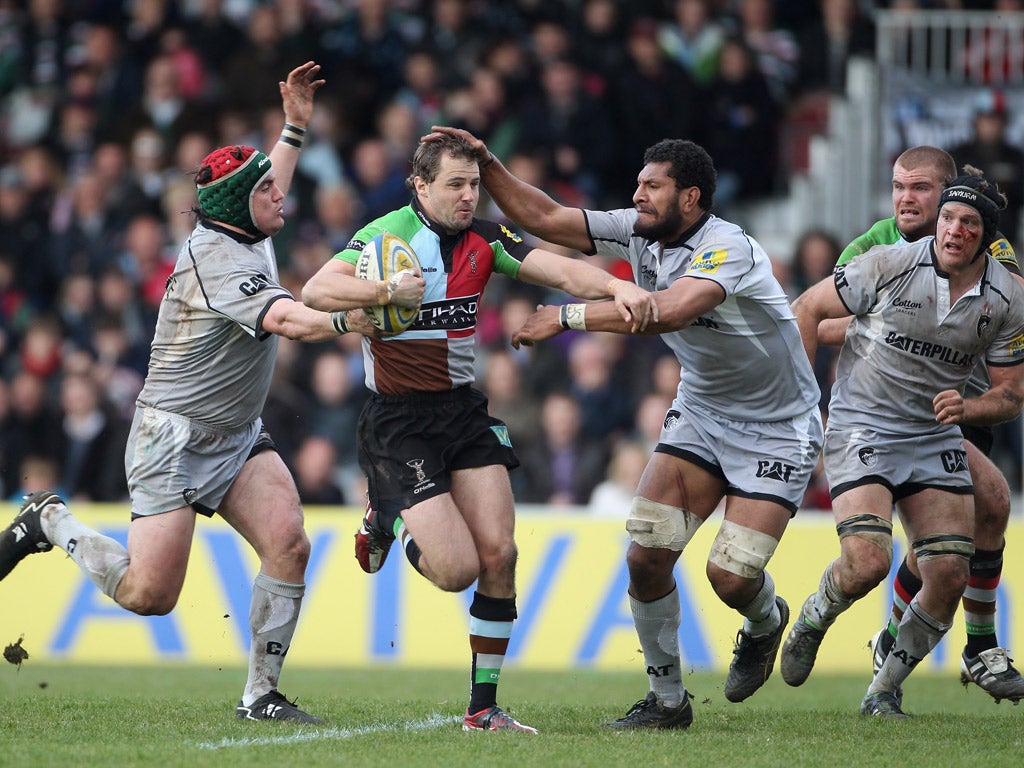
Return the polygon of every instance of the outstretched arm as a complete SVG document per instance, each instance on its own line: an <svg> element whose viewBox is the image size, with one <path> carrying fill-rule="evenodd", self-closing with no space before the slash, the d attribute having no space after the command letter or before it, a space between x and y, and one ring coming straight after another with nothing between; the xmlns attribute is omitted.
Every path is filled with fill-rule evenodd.
<svg viewBox="0 0 1024 768"><path fill-rule="evenodd" d="M283 194L287 195L294 173L305 132L313 112L313 101L315 92L326 82L322 79L317 79L320 69L319 64L309 61L293 70L289 73L286 81L279 82L285 120L285 124L281 137L269 153L277 185Z"/></svg>
<svg viewBox="0 0 1024 768"><path fill-rule="evenodd" d="M481 182L492 199L507 217L518 226L541 239L587 253L592 252L593 246L582 210L561 205L543 191L517 178L495 157L488 150L485 143L466 130L445 126L432 126L432 133L422 137L420 141L430 141L443 133L461 137L474 147L481 174Z"/></svg>
<svg viewBox="0 0 1024 768"><path fill-rule="evenodd" d="M635 332L630 321L625 319L614 304L606 303L572 304L560 306L541 306L513 336L510 343L516 348L552 337L565 330L601 331L626 334ZM643 331L647 334L659 334L677 331L688 326L703 314L710 311L725 299L725 293L720 285L710 280L691 277L684 277L677 280L668 288L650 295L657 305L658 318L647 324Z"/></svg>
<svg viewBox="0 0 1024 768"><path fill-rule="evenodd" d="M518 277L523 281L555 288L578 297L595 300L613 298L618 314L633 334L644 331L650 322L658 320L658 308L654 295L631 282L620 279L585 261L569 258L541 249L534 249L524 258Z"/></svg>
<svg viewBox="0 0 1024 768"><path fill-rule="evenodd" d="M380 332L361 308L348 311L323 312L312 309L302 303L286 297L275 300L263 317L261 330L280 336L301 342L316 342L328 340L344 333L353 332L368 336L381 336Z"/></svg>

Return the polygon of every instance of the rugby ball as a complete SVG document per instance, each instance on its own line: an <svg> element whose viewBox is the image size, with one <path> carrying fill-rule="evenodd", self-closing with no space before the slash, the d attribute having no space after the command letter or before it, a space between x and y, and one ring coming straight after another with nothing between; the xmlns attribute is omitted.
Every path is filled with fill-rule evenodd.
<svg viewBox="0 0 1024 768"><path fill-rule="evenodd" d="M402 270L410 269L418 275L422 274L419 262L410 245L401 238L393 234L385 232L368 241L361 252L356 265L356 275L361 279L376 281L386 281ZM364 310L375 326L385 334L395 334L406 330L418 318L420 308L405 308L394 305L365 307Z"/></svg>

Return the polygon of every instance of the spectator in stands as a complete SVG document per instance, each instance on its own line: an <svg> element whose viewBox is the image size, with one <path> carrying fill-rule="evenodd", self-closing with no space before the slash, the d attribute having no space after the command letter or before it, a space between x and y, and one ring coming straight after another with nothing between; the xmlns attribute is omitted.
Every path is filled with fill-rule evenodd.
<svg viewBox="0 0 1024 768"><path fill-rule="evenodd" d="M567 200L575 195L575 205L596 201L603 191L603 181L611 167L616 148L608 112L604 105L584 90L578 65L569 58L558 58L541 64L541 96L525 106L521 115L520 149L541 150L546 154L552 181L561 192L560 196Z"/></svg>
<svg viewBox="0 0 1024 768"><path fill-rule="evenodd" d="M115 256L110 244L117 240L118 232L114 230L115 217L110 209L102 179L96 171L90 169L80 173L62 197L61 206L71 209L64 216L56 217L51 230L51 253L55 266L63 274L83 273L97 277Z"/></svg>
<svg viewBox="0 0 1024 768"><path fill-rule="evenodd" d="M600 95L610 91L612 82L626 62L625 43L628 26L626 8L615 0L583 0L579 24L573 36L578 60L584 72L584 78L590 83L588 91Z"/></svg>
<svg viewBox="0 0 1024 768"><path fill-rule="evenodd" d="M59 459L59 487L71 498L86 501L119 501L128 497L123 458L129 423L113 411L104 407L96 381L87 372L64 375L61 385L62 428L60 438L53 448Z"/></svg>
<svg viewBox="0 0 1024 768"><path fill-rule="evenodd" d="M61 429L55 401L48 397L45 378L24 368L10 377L9 398L9 414L3 423L2 436L4 462L0 463L4 489L18 489L22 485L20 473L23 462L29 456L50 455L52 448L59 440Z"/></svg>
<svg viewBox="0 0 1024 768"><path fill-rule="evenodd" d="M774 99L779 103L784 103L796 88L800 51L794 35L790 30L777 25L775 21L773 0L737 0L737 24L734 31L754 54L755 66L764 76Z"/></svg>
<svg viewBox="0 0 1024 768"><path fill-rule="evenodd" d="M544 398L540 418L541 433L538 439L526 445L521 452L523 486L517 498L521 502L547 504L557 506L587 504L594 488L603 476L608 462L608 454L604 444L589 437L582 430L582 413L576 398L565 392L552 392Z"/></svg>
<svg viewBox="0 0 1024 768"><path fill-rule="evenodd" d="M356 450L356 427L366 395L359 382L353 380L348 359L344 352L336 348L323 351L314 358L310 379L310 397L303 419L306 429L315 434L326 436L332 441L338 465L351 468L358 466Z"/></svg>
<svg viewBox="0 0 1024 768"><path fill-rule="evenodd" d="M275 3L259 3L252 7L242 44L224 65L223 74L223 98L225 105L246 114L256 114L277 104L277 90L274 86L280 79L280 74L304 59L308 52L292 49L284 39L278 21L278 11ZM328 81L340 85L345 77L339 76Z"/></svg>
<svg viewBox="0 0 1024 768"><path fill-rule="evenodd" d="M607 477L594 488L589 499L588 510L594 516L612 517L621 519L630 507L641 477L646 466L650 451L646 444L631 440L623 440L615 443L608 466Z"/></svg>
<svg viewBox="0 0 1024 768"><path fill-rule="evenodd" d="M569 349L569 364L570 392L580 406L581 432L589 441L604 442L609 438L623 435L633 427L633 403L626 388L614 377L617 361L614 356L622 354L622 349L613 337L591 334L584 334L573 340Z"/></svg>
<svg viewBox="0 0 1024 768"><path fill-rule="evenodd" d="M870 56L874 54L875 38L874 25L868 16L862 12L862 7L858 0L819 0L820 15L807 21L798 32L799 66L797 88L800 92L824 91L844 96L846 88L846 70L849 59L854 56Z"/></svg>
<svg viewBox="0 0 1024 768"><path fill-rule="evenodd" d="M416 115L418 130L420 135L427 133L432 125L439 124L446 90L440 86L440 66L436 55L427 46L409 51L404 65L403 84L398 91L395 98L409 105Z"/></svg>
<svg viewBox="0 0 1024 768"><path fill-rule="evenodd" d="M998 90L985 90L976 96L973 106L972 136L968 140L948 149L960 169L967 163L984 170L986 179L996 184L1007 199L1007 205L1000 215L1000 229L1013 246L1019 251L1024 250L1020 227L1022 210L1024 210L1024 151L1008 142L1006 134L1009 118L1005 94Z"/></svg>
<svg viewBox="0 0 1024 768"><path fill-rule="evenodd" d="M627 58L613 82L617 142L616 161L608 197L612 200L621 200L629 197L635 189L635 168L645 149L664 137L668 125L673 136L685 137L698 143L705 143L707 109L704 92L695 83L684 68L668 57L659 46L657 22L649 18L641 18L631 26L627 40ZM672 98L664 97L671 92Z"/></svg>
<svg viewBox="0 0 1024 768"><path fill-rule="evenodd" d="M182 92L178 67L171 56L159 55L148 64L145 71L144 89L140 100L118 120L119 131L117 137L120 141L134 135L140 128L153 128L162 141L165 149L176 145L184 134L193 130L204 130L209 128L209 115L196 101L188 98Z"/></svg>
<svg viewBox="0 0 1024 768"><path fill-rule="evenodd" d="M766 196L776 191L778 178L778 140L781 115L779 105L772 93L766 78L757 65L754 53L741 38L731 37L725 40L720 51L717 74L706 101L709 118L707 149L714 160L718 174L715 210L726 213L735 202Z"/></svg>
<svg viewBox="0 0 1024 768"><path fill-rule="evenodd" d="M671 406L675 391L674 385L670 392L665 392L653 390L644 395L640 400L635 412L634 423L634 429L631 435L632 441L641 443L645 448L649 457L658 444L664 422L668 411ZM678 385L678 364L675 364L675 380ZM676 362L673 356L665 356L659 360L670 359L674 363Z"/></svg>
<svg viewBox="0 0 1024 768"><path fill-rule="evenodd" d="M694 81L702 86L709 86L715 77L719 50L724 40L725 30L714 14L712 0L675 0L672 4L672 21L663 23L659 31L659 43L668 56L686 70Z"/></svg>
<svg viewBox="0 0 1024 768"><path fill-rule="evenodd" d="M490 144L509 154L517 145L521 134L521 122L515 112L509 108L504 81L496 71L487 67L481 67L475 70L466 86L452 90L444 101L444 121L465 127L476 135L487 136Z"/></svg>
<svg viewBox="0 0 1024 768"><path fill-rule="evenodd" d="M363 0L347 11L341 21L324 30L320 40L325 62L325 77L338 98L338 102L344 113L344 120L358 138L370 134L374 129L374 118L383 104L401 88L404 63L411 42L403 32L399 15L388 0Z"/></svg>
<svg viewBox="0 0 1024 768"><path fill-rule="evenodd" d="M339 506L346 503L345 495L335 479L336 452L333 443L326 436L312 435L302 441L294 459L294 473L299 496L304 506L315 505L326 505Z"/></svg>
<svg viewBox="0 0 1024 768"><path fill-rule="evenodd" d="M536 440L540 435L539 400L525 389L521 369L509 347L490 350L483 358L483 374L481 381L483 389L488 398L488 412L507 425L513 445L526 445ZM512 472L511 477L514 489L519 473Z"/></svg>
<svg viewBox="0 0 1024 768"><path fill-rule="evenodd" d="M400 162L392 158L384 141L378 136L374 135L360 140L353 149L348 167L348 171L362 201L364 218L374 218L403 205L408 201L408 191L405 186L406 172L404 159Z"/></svg>

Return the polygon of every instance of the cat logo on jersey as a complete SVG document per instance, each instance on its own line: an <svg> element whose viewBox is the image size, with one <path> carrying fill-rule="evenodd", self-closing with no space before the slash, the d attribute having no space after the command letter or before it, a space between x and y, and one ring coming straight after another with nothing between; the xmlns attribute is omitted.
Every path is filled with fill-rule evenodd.
<svg viewBox="0 0 1024 768"><path fill-rule="evenodd" d="M503 234L513 242L518 243L522 242L522 238L518 235L510 230L504 225L500 225L500 228Z"/></svg>
<svg viewBox="0 0 1024 768"><path fill-rule="evenodd" d="M689 268L688 272L701 272L709 274L714 274L725 261L727 256L727 251L723 250L716 250L712 251L708 251L693 259Z"/></svg>
<svg viewBox="0 0 1024 768"><path fill-rule="evenodd" d="M1010 341L1009 347L1011 353L1015 358L1024 355L1024 335L1019 335Z"/></svg>

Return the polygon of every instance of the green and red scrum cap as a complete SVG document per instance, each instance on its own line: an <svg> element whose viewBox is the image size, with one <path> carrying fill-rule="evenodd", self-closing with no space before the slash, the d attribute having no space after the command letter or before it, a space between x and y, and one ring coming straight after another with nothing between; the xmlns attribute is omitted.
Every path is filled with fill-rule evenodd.
<svg viewBox="0 0 1024 768"><path fill-rule="evenodd" d="M202 217L240 228L250 235L262 234L256 225L253 208L253 194L272 169L271 161L266 154L249 146L237 145L216 149L205 157L196 176L196 184Z"/></svg>

